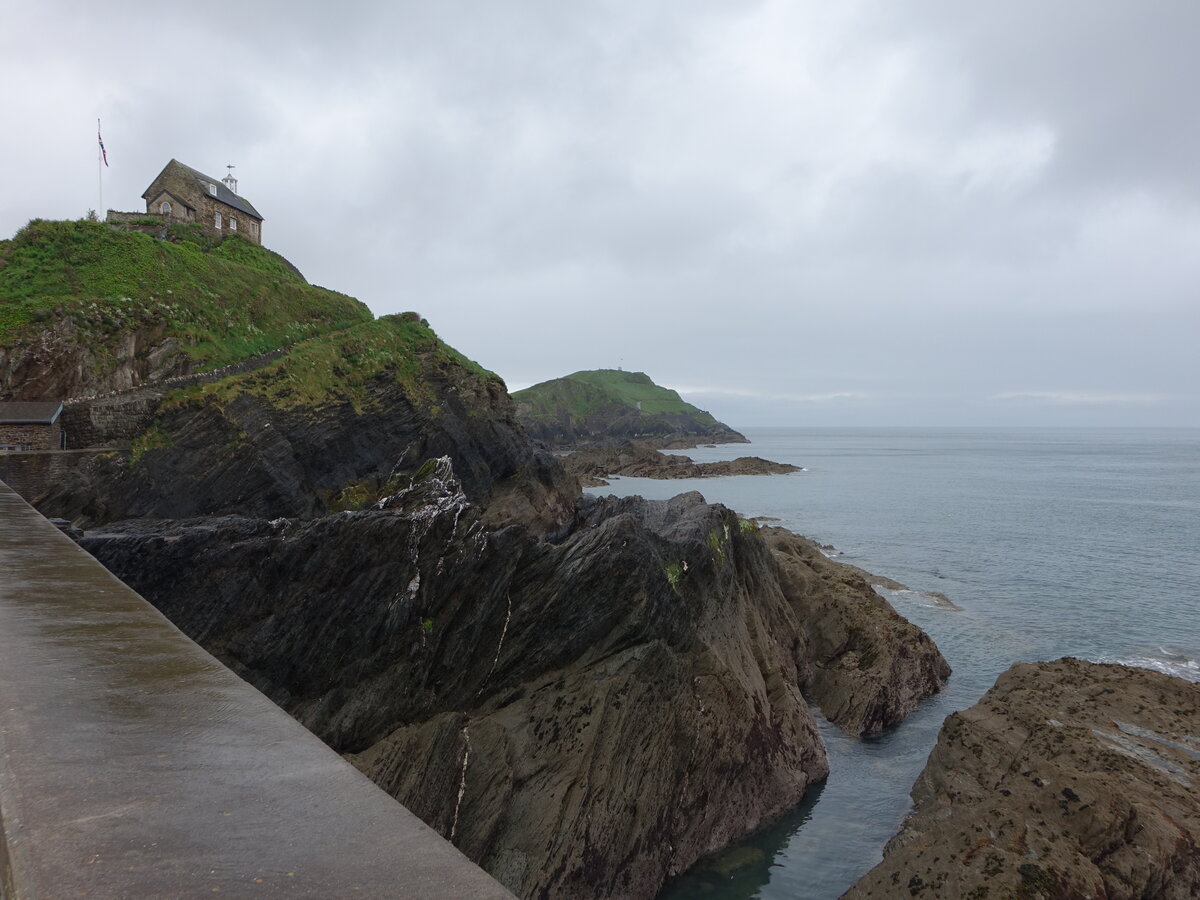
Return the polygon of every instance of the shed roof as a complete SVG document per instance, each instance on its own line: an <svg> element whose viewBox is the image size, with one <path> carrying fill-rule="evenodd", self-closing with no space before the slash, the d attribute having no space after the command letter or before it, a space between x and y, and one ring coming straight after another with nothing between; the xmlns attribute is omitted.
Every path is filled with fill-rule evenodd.
<svg viewBox="0 0 1200 900"><path fill-rule="evenodd" d="M0 424L10 425L33 424L51 425L57 420L63 409L63 403L56 401L7 401L0 403Z"/></svg>
<svg viewBox="0 0 1200 900"><path fill-rule="evenodd" d="M262 217L248 201L233 192L221 181L183 164L172 158L143 194L143 199L150 200L151 190L165 180L169 182L173 178L181 178L194 182L200 192L214 196L217 200L262 222ZM215 188L215 194L209 188L210 184Z"/></svg>

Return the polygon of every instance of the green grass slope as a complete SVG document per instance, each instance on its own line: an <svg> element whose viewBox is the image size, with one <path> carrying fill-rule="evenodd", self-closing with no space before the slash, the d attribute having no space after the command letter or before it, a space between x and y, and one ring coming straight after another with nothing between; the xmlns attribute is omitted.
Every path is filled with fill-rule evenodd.
<svg viewBox="0 0 1200 900"><path fill-rule="evenodd" d="M577 372L514 392L512 396L521 405L522 419L559 421L565 416L578 423L593 415L611 415L617 410L638 411L638 403L643 414L686 414L705 424L717 425L717 420L707 412L684 401L676 391L656 385L645 373L603 369Z"/></svg>
<svg viewBox="0 0 1200 900"><path fill-rule="evenodd" d="M442 342L424 319L412 312L382 317L297 344L285 357L253 372L171 392L164 403L164 410L179 405L226 405L241 396L261 397L276 409L318 408L332 402L349 401L360 414L371 404L370 389L382 376L401 387L409 398L432 415L438 411L439 398L430 378L436 372L458 373L453 377L472 380L476 389L485 391L489 383L502 384L499 378Z"/></svg>
<svg viewBox="0 0 1200 900"><path fill-rule="evenodd" d="M0 348L17 348L34 342L57 318L71 318L79 342L103 346L142 326L165 326L165 335L177 338L198 370L214 368L287 345L293 342L373 319L368 308L352 297L311 285L279 255L234 236L211 242L198 229L172 226L170 241L139 233L119 231L99 222L33 220L11 239L0 241Z"/></svg>

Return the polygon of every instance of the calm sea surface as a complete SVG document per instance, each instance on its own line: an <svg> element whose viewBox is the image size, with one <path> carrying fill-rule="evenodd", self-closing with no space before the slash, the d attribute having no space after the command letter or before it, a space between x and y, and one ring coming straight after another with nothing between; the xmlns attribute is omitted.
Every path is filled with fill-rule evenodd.
<svg viewBox="0 0 1200 900"><path fill-rule="evenodd" d="M806 467L796 475L671 481L621 479L591 492L664 498L692 489L747 516L775 516L783 526L837 548L844 560L898 580L914 590L888 594L896 609L931 634L955 670L948 687L892 732L866 742L852 739L822 722L832 770L829 780L783 821L698 867L662 894L660 900L702 897L717 900L835 898L881 858L882 847L909 810L908 789L924 764L945 715L973 704L1012 662L1072 656L1145 665L1200 682L1200 430L868 429L761 429L746 432L753 444L685 451L700 462L755 455ZM944 593L962 609L940 607L927 592Z"/></svg>

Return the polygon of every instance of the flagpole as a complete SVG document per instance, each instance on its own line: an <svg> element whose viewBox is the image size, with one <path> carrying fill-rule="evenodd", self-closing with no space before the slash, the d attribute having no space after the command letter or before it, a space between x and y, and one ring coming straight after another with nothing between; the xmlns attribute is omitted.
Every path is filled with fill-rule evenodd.
<svg viewBox="0 0 1200 900"><path fill-rule="evenodd" d="M100 132L100 120L98 117L97 122L98 144L97 157L98 193L98 200L97 219L103 221L104 214L103 205L102 174L101 159L103 151L99 144Z"/></svg>

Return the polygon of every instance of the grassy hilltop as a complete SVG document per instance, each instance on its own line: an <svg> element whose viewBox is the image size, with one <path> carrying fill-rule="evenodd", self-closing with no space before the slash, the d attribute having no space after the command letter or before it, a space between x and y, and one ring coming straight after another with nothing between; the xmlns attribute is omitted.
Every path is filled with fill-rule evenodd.
<svg viewBox="0 0 1200 900"><path fill-rule="evenodd" d="M216 241L194 226L170 226L168 241L135 232L122 232L99 222L33 220L11 239L0 241L0 348L13 355L42 340L46 332L65 323L72 342L89 347L100 366L130 332L153 328L156 340L173 337L195 371L214 368L287 345L295 341L373 319L368 307L351 297L309 284L286 260L271 251L232 235Z"/></svg>
<svg viewBox="0 0 1200 900"><path fill-rule="evenodd" d="M676 391L657 385L644 373L602 369L578 372L512 393L518 404L518 416L529 432L550 445L566 446L583 445L633 439L662 443L728 442L745 441L744 437L716 420L711 414L683 400Z"/></svg>
<svg viewBox="0 0 1200 900"><path fill-rule="evenodd" d="M513 393L513 398L529 410L523 416L533 419L542 418L555 419L565 413L577 421L619 407L637 412L639 402L642 412L649 414L687 414L706 424L714 424L718 421L710 414L684 401L676 391L657 385L644 373L602 369L582 371L535 385Z"/></svg>

